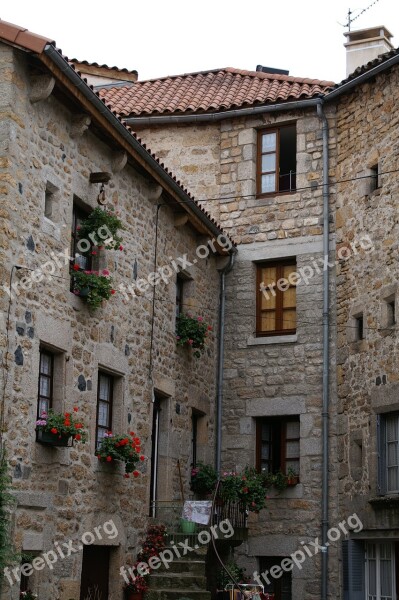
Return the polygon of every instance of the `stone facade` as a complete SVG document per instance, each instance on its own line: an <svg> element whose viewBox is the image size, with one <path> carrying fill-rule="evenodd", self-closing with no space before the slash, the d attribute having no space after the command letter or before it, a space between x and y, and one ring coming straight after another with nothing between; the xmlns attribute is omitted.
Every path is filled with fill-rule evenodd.
<svg viewBox="0 0 399 600"><path fill-rule="evenodd" d="M110 546L110 599L122 599L122 582L118 568L133 559L149 513L149 501L153 390L163 398L160 431L158 500L172 500L180 497L177 463L179 458L187 494L191 460L191 416L194 409L203 415L198 444L198 459L213 462L216 364L216 335L210 333L205 354L198 360L185 349L175 347L176 275L133 296L119 291L119 285L134 284L136 274L141 279L154 271L155 238L158 244L157 269L184 255L194 260L186 275L190 278L184 300L187 307L200 314L217 330L219 283L216 255L210 252L208 258L195 258L197 247L212 237L203 223L201 234L191 224L177 226L171 198L148 171L138 166L130 156L124 169L117 169L118 144L102 133L100 125L88 128L88 119L78 133L79 93L72 103L57 81L52 95L32 104L29 100L31 67L22 51L0 44L0 191L2 195L0 257L2 287L0 291L2 372L4 435L17 501L13 524L16 549L39 555L54 549L54 544L80 540L82 535L112 519L118 534L94 541L96 545ZM54 256L70 254L73 199L90 209L95 208L100 185L88 183L92 172L108 172L113 175L105 191L108 201L119 210L124 224L124 252L100 250L96 262L113 273L117 293L95 313L89 311L85 301L70 292L69 261L61 259L54 269L54 276L31 281L36 269L53 270L48 264ZM56 449L41 446L35 439L39 358L41 345L55 353L54 403L62 411L78 406L84 422L89 426L89 440L85 445ZM115 433L137 432L142 440L145 458L139 479L124 479L121 467L100 464L94 454L98 373L101 368L114 377L114 416L112 426ZM78 599L83 555L81 551L33 574L30 585L40 598ZM44 217L45 193L49 185L52 192L52 217ZM19 598L19 586L5 587L4 598ZM11 297L6 288L11 280L17 287ZM161 205L156 233L157 203Z"/></svg>
<svg viewBox="0 0 399 600"><path fill-rule="evenodd" d="M140 128L140 136L151 147L155 147L181 178L189 182L193 193L239 244L236 265L227 278L226 326L223 414L223 470L255 466L256 450L256 424L258 418L298 416L300 423L300 483L278 494L272 490L266 509L250 517L248 541L236 549L236 555L250 577L269 556L279 561L301 547L300 543L320 538L321 474L322 340L322 285L323 273L322 244L322 129L314 108L223 120L218 123L169 124ZM297 285L297 335L276 337L255 337L256 295L256 264L262 261L295 257L298 271L311 267L314 273L307 281L303 280ZM256 158L257 130L295 121L297 134L297 192L256 197ZM294 600L320 599L320 565L319 556L307 560L302 569L294 569L291 577ZM335 523L337 504L335 480L335 367L331 371L330 444L330 523ZM328 107L327 112L330 129L330 175L333 181L335 169L335 107ZM330 585L334 590L338 586L337 545L330 547ZM332 332L330 347L332 366L335 359L335 340ZM331 188L331 220L333 224L335 190ZM334 280L331 276L331 307L334 306ZM331 223L331 244L334 248L334 229ZM333 312L329 323L334 326Z"/></svg>
<svg viewBox="0 0 399 600"><path fill-rule="evenodd" d="M398 487L384 485L387 449L383 431L386 419L398 411L397 325L398 303L398 268L397 259L398 235L397 212L398 185L397 171L398 127L398 99L399 71L397 66L341 98L337 106L337 178L340 182L337 198L337 249L348 247L357 239L368 238L365 248L347 260L341 261L337 271L337 370L338 392L338 429L339 509L341 519L355 511L363 523L363 532L351 535L364 555L364 542L386 541L399 543ZM396 579L399 571L398 553L396 555ZM381 441L377 436L380 427ZM374 179L378 170L378 182Z"/></svg>

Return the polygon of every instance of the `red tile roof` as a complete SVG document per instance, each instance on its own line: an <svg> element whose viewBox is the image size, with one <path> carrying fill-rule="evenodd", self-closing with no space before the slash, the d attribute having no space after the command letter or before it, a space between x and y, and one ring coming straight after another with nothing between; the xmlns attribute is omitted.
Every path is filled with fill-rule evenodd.
<svg viewBox="0 0 399 600"><path fill-rule="evenodd" d="M320 94L324 94L334 86L334 82L293 77L285 75L225 68L208 71L167 77L135 83L131 86L110 87L99 90L100 96L111 108L122 116L215 111L224 110L259 104L269 104L316 97Z"/></svg>
<svg viewBox="0 0 399 600"><path fill-rule="evenodd" d="M94 67L102 70L111 71L115 71L121 73L131 74L134 75L138 75L137 70L129 70L126 68L120 68L116 66L111 67L106 64L100 64L96 62L90 62L86 60L80 60L76 58L69 59L69 62L78 65L78 66L83 65L90 67Z"/></svg>
<svg viewBox="0 0 399 600"><path fill-rule="evenodd" d="M6 41L14 44L20 47L34 52L41 53L47 44L55 43L49 39L31 32L26 29L0 19L0 38Z"/></svg>

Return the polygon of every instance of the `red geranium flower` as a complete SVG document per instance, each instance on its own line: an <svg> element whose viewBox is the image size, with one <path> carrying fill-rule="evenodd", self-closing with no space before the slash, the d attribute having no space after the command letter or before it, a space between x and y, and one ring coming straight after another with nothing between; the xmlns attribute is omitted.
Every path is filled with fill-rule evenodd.
<svg viewBox="0 0 399 600"><path fill-rule="evenodd" d="M81 435L80 434L76 434L74 437L74 439L79 441L81 439Z"/></svg>
<svg viewBox="0 0 399 600"><path fill-rule="evenodd" d="M142 454L140 457L140 461L144 461L145 459L145 458Z"/></svg>
<svg viewBox="0 0 399 600"><path fill-rule="evenodd" d="M52 428L51 431L51 433L56 434L58 433L58 430L56 428Z"/></svg>
<svg viewBox="0 0 399 600"><path fill-rule="evenodd" d="M106 459L107 462L111 462L112 461L112 457L111 456L107 456Z"/></svg>
<svg viewBox="0 0 399 600"><path fill-rule="evenodd" d="M80 268L78 264L74 264L72 268L74 268L72 269L76 271L80 270Z"/></svg>
<svg viewBox="0 0 399 600"><path fill-rule="evenodd" d="M135 478L139 477L139 473L140 475L139 471L135 470L134 472L133 470L133 475Z"/></svg>

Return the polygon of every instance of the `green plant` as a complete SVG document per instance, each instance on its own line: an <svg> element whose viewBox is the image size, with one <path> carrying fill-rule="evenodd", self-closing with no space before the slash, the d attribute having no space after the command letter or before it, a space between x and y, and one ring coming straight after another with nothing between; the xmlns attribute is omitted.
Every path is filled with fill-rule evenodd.
<svg viewBox="0 0 399 600"><path fill-rule="evenodd" d="M96 309L100 306L103 300L108 300L115 292L112 285L112 278L111 278L108 270L104 269L100 275L98 271L85 271L79 270L79 267L76 263L73 267L73 292L77 295L84 296L87 292L87 302L91 308Z"/></svg>
<svg viewBox="0 0 399 600"><path fill-rule="evenodd" d="M164 525L150 525L147 530L143 545L137 556L137 561L133 567L133 572L139 563L148 563L150 558L159 556L160 551L165 550L167 533ZM128 592L140 592L145 593L148 589L148 579L151 569L148 567L146 575L137 575L129 577L129 583L125 585L124 589Z"/></svg>
<svg viewBox="0 0 399 600"><path fill-rule="evenodd" d="M266 500L265 493L264 477L253 468L246 467L242 473L226 473L222 480L221 491L221 498L225 501L237 501L241 502L252 512L258 512L265 507Z"/></svg>
<svg viewBox="0 0 399 600"><path fill-rule="evenodd" d="M48 413L42 412L40 417L36 422L36 431L40 430L61 436L63 435L72 436L74 440L78 441L85 442L87 438L87 433L85 430L85 426L80 420L75 418L74 413L78 413L78 408L74 406L73 413L55 413L51 408Z"/></svg>
<svg viewBox="0 0 399 600"><path fill-rule="evenodd" d="M11 478L8 472L8 464L6 458L6 453L4 445L0 441L0 591L1 591L4 574L4 570L8 565L16 560L16 555L13 548L12 537L10 511L15 502L15 500L10 491L11 487Z"/></svg>
<svg viewBox="0 0 399 600"><path fill-rule="evenodd" d="M233 577L236 582L241 583L245 583L249 580L245 575L245 569L238 566L233 560L226 563L226 567ZM217 585L219 590L223 589L229 584L233 583L232 580L224 569L222 569L218 572L217 581Z"/></svg>
<svg viewBox="0 0 399 600"><path fill-rule="evenodd" d="M265 488L266 487L272 487L276 488L280 492L287 488L288 480L287 476L280 470L274 474L270 473L264 474L262 475Z"/></svg>
<svg viewBox="0 0 399 600"><path fill-rule="evenodd" d="M212 331L212 327L206 324L202 316L194 317L189 314L182 314L178 315L176 325L176 335L177 345L191 347L195 349L194 356L199 358L204 351L205 347L205 342L209 332Z"/></svg>
<svg viewBox="0 0 399 600"><path fill-rule="evenodd" d="M214 491L218 478L216 470L210 465L206 465L198 462L198 466L191 470L191 476L190 487L192 491L196 493L201 495L208 494Z"/></svg>
<svg viewBox="0 0 399 600"><path fill-rule="evenodd" d="M141 443L139 438L132 432L130 432L130 439L128 435L113 436L112 432L106 432L95 454L100 461L110 463L115 460L125 462L125 477L128 478L131 472L136 479L141 473L135 469L135 465L140 461L144 461L145 457L140 454L140 449Z"/></svg>
<svg viewBox="0 0 399 600"><path fill-rule="evenodd" d="M80 224L78 228L78 235L80 239L87 239L97 246L102 246L108 249L118 250L123 250L123 246L121 246L122 238L118 235L118 231L124 229L122 222L116 214L112 206L108 211L97 206Z"/></svg>
<svg viewBox="0 0 399 600"><path fill-rule="evenodd" d="M30 590L25 590L27 591L21 591L20 594L20 600L37 600L38 596L35 594Z"/></svg>

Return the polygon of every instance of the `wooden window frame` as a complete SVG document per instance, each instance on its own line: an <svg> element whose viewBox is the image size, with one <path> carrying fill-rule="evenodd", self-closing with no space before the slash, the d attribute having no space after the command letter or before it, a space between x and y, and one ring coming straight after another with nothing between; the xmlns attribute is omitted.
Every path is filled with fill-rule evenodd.
<svg viewBox="0 0 399 600"><path fill-rule="evenodd" d="M175 305L176 309L176 317L178 317L183 313L184 299L184 290L187 279L180 274L177 274L176 281L176 301Z"/></svg>
<svg viewBox="0 0 399 600"><path fill-rule="evenodd" d="M91 211L89 208L86 209L82 207L74 200L73 207L72 219L71 236L71 261L72 265L75 264L75 260L76 254L80 254L80 255L87 259L87 264L85 270L92 270L92 258L91 254L85 255L79 253L77 247L79 240L77 233L78 221L79 219L83 220L83 219L88 217Z"/></svg>
<svg viewBox="0 0 399 600"><path fill-rule="evenodd" d="M48 409L53 408L53 404L54 378L54 354L45 347L40 347L39 354L39 367L38 388L37 411L37 419L40 419L41 415L40 406L40 399L42 398L48 401ZM42 376L50 380L50 396L48 397L42 396L40 392L40 385ZM45 374L41 371L42 355L46 355L50 357L51 364L50 371L50 375Z"/></svg>
<svg viewBox="0 0 399 600"><path fill-rule="evenodd" d="M388 452L387 429L387 420L393 418L399 422L399 412L395 411L378 415L377 427L378 429L378 452L379 456L378 475L378 488L380 495L399 494L399 485L397 490L388 490ZM399 446L397 452L397 459L399 463ZM399 466L396 467L398 472L397 477L399 482Z"/></svg>
<svg viewBox="0 0 399 600"><path fill-rule="evenodd" d="M287 424L293 422L300 424L299 416L293 416L283 417L259 417L256 421L256 468L258 472L262 472L262 424L266 422L271 426L271 438L270 443L272 452L275 447L278 447L279 456L277 457L272 455L268 461L271 465L269 472L274 473L280 470L286 475L286 462L298 462L298 482L299 480L300 454L296 457L289 457L287 460L286 449L287 439L290 441L298 441L300 444L300 433L298 438L287 438L287 430ZM273 433L279 428L278 436L278 440L273 439Z"/></svg>
<svg viewBox="0 0 399 600"><path fill-rule="evenodd" d="M256 170L256 193L257 197L265 197L288 194L296 193L296 170L294 174L295 180L294 187L288 190L280 190L280 185L279 181L280 177L280 151L281 147L280 138L280 133L282 129L295 126L296 129L296 123L287 123L277 126L259 129L257 133L257 147ZM262 172L262 156L268 154L272 154L272 152L262 153L262 136L268 133L276 133L276 146L275 153L276 157L275 186L275 190L270 192L262 192L262 175L273 173L273 171L268 171Z"/></svg>
<svg viewBox="0 0 399 600"><path fill-rule="evenodd" d="M294 266L296 270L296 259L291 258L275 261L256 263L256 337L266 337L273 336L292 335L296 333L296 327L288 329L282 329L282 325L284 321L283 316L284 316L283 297L284 291L279 290L276 285L275 291L276 293L276 304L275 309L276 317L275 321L276 325L276 330L264 331L261 329L262 313L270 311L274 309L261 309L261 296L263 292L260 288L262 281L262 277L261 273L262 269L267 267L276 268L276 283L283 278L283 268L287 266ZM295 314L297 311L297 297L295 303ZM290 284L289 288L296 287L296 285Z"/></svg>
<svg viewBox="0 0 399 600"><path fill-rule="evenodd" d="M98 448L99 442L98 433L99 429L107 431L112 431L113 406L114 388L114 379L113 375L105 371L100 370L98 371L97 394L96 419L95 448ZM100 397L100 378L103 376L109 378L111 383L110 388L110 396L109 400L105 400ZM109 405L108 420L108 426L99 425L99 413L100 401Z"/></svg>

